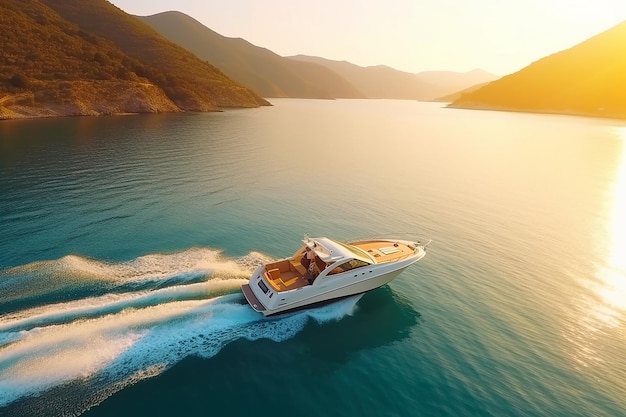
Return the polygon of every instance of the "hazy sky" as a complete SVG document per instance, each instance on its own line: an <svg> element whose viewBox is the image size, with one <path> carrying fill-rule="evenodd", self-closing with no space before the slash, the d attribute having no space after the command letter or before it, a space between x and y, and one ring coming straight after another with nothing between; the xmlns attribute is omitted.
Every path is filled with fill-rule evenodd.
<svg viewBox="0 0 626 417"><path fill-rule="evenodd" d="M282 56L299 54L314 55L336 60L346 60L361 66L384 64L407 72L434 70L467 71L478 67L502 76L515 71L542 57L570 47L621 22L626 19L626 0L307 0L109 0L124 11L137 15L149 15L168 10L177 10L189 15L223 36L244 38L255 45L265 47Z"/></svg>

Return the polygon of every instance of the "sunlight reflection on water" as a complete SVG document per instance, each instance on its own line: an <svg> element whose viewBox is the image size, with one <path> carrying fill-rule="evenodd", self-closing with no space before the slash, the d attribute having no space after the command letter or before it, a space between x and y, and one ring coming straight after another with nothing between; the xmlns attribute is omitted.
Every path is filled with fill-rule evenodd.
<svg viewBox="0 0 626 417"><path fill-rule="evenodd" d="M615 358L605 357L609 352L602 352L607 338L624 339L624 328L626 324L626 162L626 128L621 128L616 132L622 143L621 154L610 194L610 204L607 215L607 222L600 235L600 246L603 247L604 256L598 263L592 277L583 281L583 285L588 291L580 303L583 314L579 317L577 324L570 329L571 334L567 339L571 341L575 347L573 358L580 366L585 367L602 363L610 363Z"/></svg>
<svg viewBox="0 0 626 417"><path fill-rule="evenodd" d="M626 146L623 145L620 165L616 177L613 189L613 196L612 213L607 233L611 242L607 259L605 265L598 271L597 276L601 284L596 291L605 304L600 310L598 317L607 325L615 327L623 323L623 314L626 309ZM626 143L626 128L620 128L619 133L623 143Z"/></svg>

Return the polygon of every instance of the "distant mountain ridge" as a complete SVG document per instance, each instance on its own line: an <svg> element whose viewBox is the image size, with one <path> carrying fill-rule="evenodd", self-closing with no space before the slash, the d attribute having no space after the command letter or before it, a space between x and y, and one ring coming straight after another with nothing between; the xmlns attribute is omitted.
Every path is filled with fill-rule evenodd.
<svg viewBox="0 0 626 417"><path fill-rule="evenodd" d="M313 56L297 55L290 58L295 60L316 63L327 67L351 82L369 98L401 99L434 100L442 96L453 93L477 84L495 80L498 76L482 70L475 70L464 73L449 71L428 71L415 74L401 71L382 65L366 67L359 66L346 61L337 61Z"/></svg>
<svg viewBox="0 0 626 417"><path fill-rule="evenodd" d="M434 100L435 101L440 102L451 103L458 99L463 95L477 90L490 83L488 81L483 83L477 84L472 86L448 95L440 97Z"/></svg>
<svg viewBox="0 0 626 417"><path fill-rule="evenodd" d="M428 71L417 73L416 76L421 80L425 82L438 87L434 92L434 100L439 101L443 93L446 95L454 94L461 91L470 90L486 84L501 77L490 73L481 69L475 69L467 72L441 71Z"/></svg>
<svg viewBox="0 0 626 417"><path fill-rule="evenodd" d="M225 37L213 31L191 17L180 12L170 11L148 16L136 16L171 41L189 50L202 59L212 63L230 77L254 90L264 97L329 98L364 98L363 94L346 80L323 66L293 61L282 57L267 49L256 46L243 39Z"/></svg>
<svg viewBox="0 0 626 417"><path fill-rule="evenodd" d="M626 71L626 21L570 48L543 58L514 73L492 82L473 92L463 94L449 106L458 108L485 109L550 113L626 118L626 84L624 80Z"/></svg>
<svg viewBox="0 0 626 417"><path fill-rule="evenodd" d="M253 92L229 79L218 70L179 47L167 41L147 26L104 0L0 0L0 119L76 115L92 115L133 112L166 112L186 110L214 110L220 107L252 107L269 104Z"/></svg>
<svg viewBox="0 0 626 417"><path fill-rule="evenodd" d="M169 11L150 16L138 17L171 41L180 45L218 67L229 76L266 97L325 98L384 98L430 100L455 92L479 83L495 80L498 76L479 70L466 73L456 73L448 71L415 74L399 71L386 66L360 67L351 63L301 55L289 57L282 57L267 49L256 46L242 39L225 37L213 31L191 17L177 11Z"/></svg>

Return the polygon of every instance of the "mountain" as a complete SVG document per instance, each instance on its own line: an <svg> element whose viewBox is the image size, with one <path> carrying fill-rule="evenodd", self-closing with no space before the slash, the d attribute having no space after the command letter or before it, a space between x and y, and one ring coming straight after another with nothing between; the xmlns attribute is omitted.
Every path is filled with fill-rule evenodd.
<svg viewBox="0 0 626 417"><path fill-rule="evenodd" d="M301 55L289 57L295 61L299 61L320 64L332 70L353 84L369 98L398 99L412 99L425 100L435 97L431 93L433 86L416 78L414 74L404 72L385 66L361 67L346 61L338 61L317 57Z"/></svg>
<svg viewBox="0 0 626 417"><path fill-rule="evenodd" d="M474 92L463 95L452 103L451 107L464 108L521 111L626 118L626 84L623 79L626 71L626 21L608 30L568 49L543 58L516 72L490 83Z"/></svg>
<svg viewBox="0 0 626 417"><path fill-rule="evenodd" d="M104 0L0 0L0 118L33 117L69 115L93 115L126 112L157 112L191 110L213 110L219 107L254 107L268 103L253 92L231 80L218 70L187 51L164 39L145 24L128 15Z"/></svg>
<svg viewBox="0 0 626 417"><path fill-rule="evenodd" d="M459 92L463 90L470 90L474 88L478 85L486 84L499 78L500 77L480 69L475 69L467 72L441 71L428 71L417 73L416 77L422 81L436 87L433 97L437 97L436 101L439 101L439 97Z"/></svg>
<svg viewBox="0 0 626 417"><path fill-rule="evenodd" d="M208 28L189 16L179 12L171 11L148 16L136 16L168 39L192 52L201 59L208 61L219 68L230 77L253 89L265 97L330 98L364 98L363 94L347 81L324 66L290 60L282 57L267 49L256 46L243 39L225 37Z"/></svg>
<svg viewBox="0 0 626 417"><path fill-rule="evenodd" d="M453 93L445 96L439 97L432 101L451 103L458 99L463 95L477 90L490 83L485 81L484 83L480 83Z"/></svg>
<svg viewBox="0 0 626 417"><path fill-rule="evenodd" d="M377 66L363 67L344 61L329 60L324 58L301 55L289 57L295 60L323 65L337 73L353 84L369 98L433 100L441 96L453 93L481 82L494 80L499 77L481 70L476 70L465 73L460 73L448 71L434 71L415 74L401 71L382 65Z"/></svg>

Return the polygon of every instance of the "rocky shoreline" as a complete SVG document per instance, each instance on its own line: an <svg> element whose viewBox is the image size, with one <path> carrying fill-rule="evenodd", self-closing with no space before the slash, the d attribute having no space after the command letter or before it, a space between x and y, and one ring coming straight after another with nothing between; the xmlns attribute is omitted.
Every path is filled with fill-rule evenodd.
<svg viewBox="0 0 626 417"><path fill-rule="evenodd" d="M95 116L117 114L179 112L183 111L158 87L150 83L126 81L75 81L60 83L52 100L48 91L31 91L15 93L6 93L0 97L0 120L74 116ZM215 107L201 110L210 111L219 110Z"/></svg>

